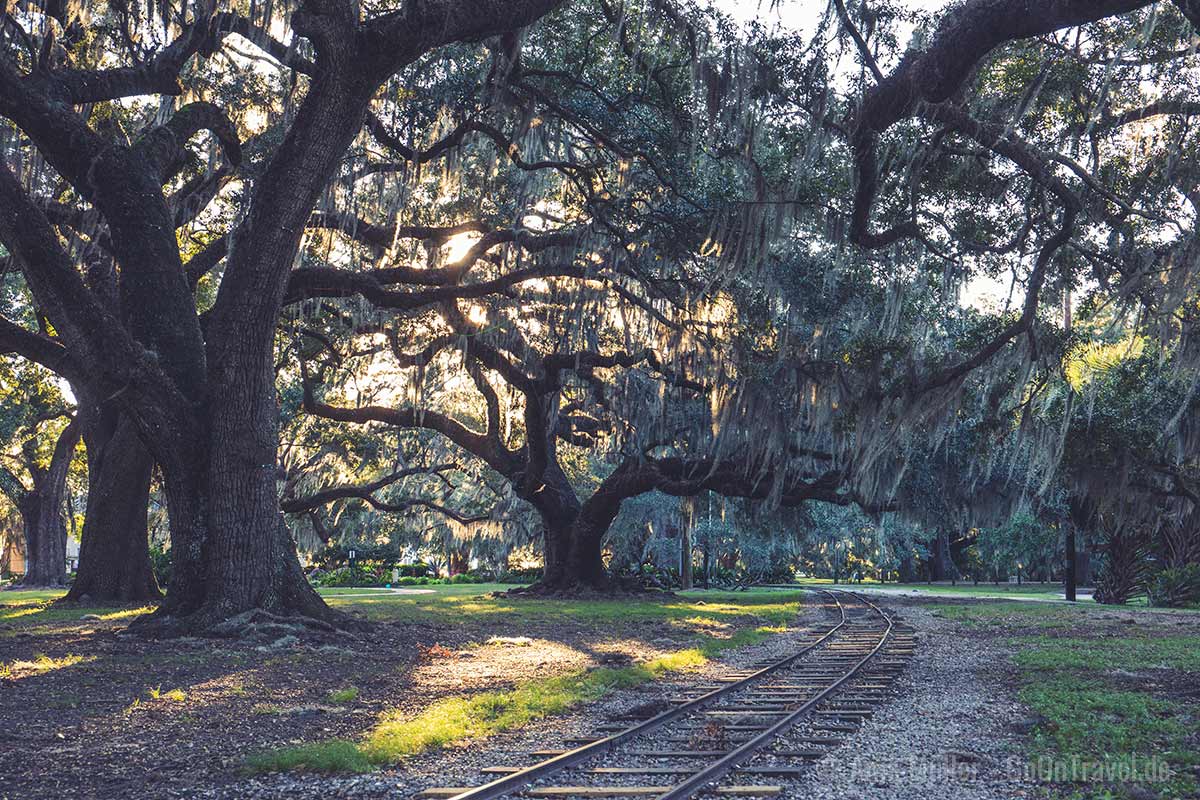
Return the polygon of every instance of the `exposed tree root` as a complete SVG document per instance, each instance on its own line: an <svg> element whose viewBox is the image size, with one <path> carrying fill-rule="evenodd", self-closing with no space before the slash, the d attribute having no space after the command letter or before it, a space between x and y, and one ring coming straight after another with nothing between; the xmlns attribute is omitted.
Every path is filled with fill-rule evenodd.
<svg viewBox="0 0 1200 800"><path fill-rule="evenodd" d="M211 635L224 638L237 638L264 634L273 635L294 634L308 630L337 635L351 635L348 631L338 628L326 620L300 615L278 615L264 609L253 609L223 621L211 627L210 631Z"/></svg>
<svg viewBox="0 0 1200 800"><path fill-rule="evenodd" d="M331 611L321 618L301 614L279 614L259 607L229 617L217 618L203 610L187 616L180 616L159 612L134 621L128 630L145 638L160 638L164 639L194 636L274 642L286 637L307 640L352 639L357 638L355 631L362 631L370 627L368 623L338 612Z"/></svg>

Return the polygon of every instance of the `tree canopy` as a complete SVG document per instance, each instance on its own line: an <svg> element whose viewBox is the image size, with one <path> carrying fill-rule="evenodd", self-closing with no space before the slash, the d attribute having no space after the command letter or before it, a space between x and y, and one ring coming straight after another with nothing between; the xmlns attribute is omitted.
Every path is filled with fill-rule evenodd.
<svg viewBox="0 0 1200 800"><path fill-rule="evenodd" d="M1018 549L1053 562L1064 525L1092 531L1113 569L1152 550L1176 567L1197 561L1197 208L1195 4L1170 2L968 0L925 14L901 2L832 3L800 24L734 23L721 4L646 0L225 3L31 2L8 8L0 35L0 242L4 247L0 347L22 390L6 390L1 424L16 431L53 393L87 446L89 498L78 593L154 598L144 524L149 493L160 494L170 520L171 583L152 627L169 632L208 629L263 614L295 616L320 627L344 622L309 588L296 553L352 541L431 551L462 565L530 547L542 562L541 590L609 587L614 565L636 566L647 553L646 530L678 530L687 565L697 529L761 579L780 561L834 570L867 569L906 569L918 557L956 574L954 550L1001 569ZM694 513L716 498L720 523Z"/></svg>

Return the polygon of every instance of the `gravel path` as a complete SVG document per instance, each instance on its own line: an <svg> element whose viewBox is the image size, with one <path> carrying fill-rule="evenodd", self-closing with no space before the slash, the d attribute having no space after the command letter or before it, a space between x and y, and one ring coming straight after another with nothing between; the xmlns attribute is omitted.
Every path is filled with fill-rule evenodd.
<svg viewBox="0 0 1200 800"><path fill-rule="evenodd" d="M974 639L967 643L953 633L953 625L916 606L908 606L898 615L917 630L916 654L895 684L898 695L836 749L815 764L810 777L790 787L784 796L817 800L855 798L863 800L992 800L1030 796L1034 784L1021 780L1019 727L1026 715L1010 689L1014 680L1007 653L1000 645Z"/></svg>

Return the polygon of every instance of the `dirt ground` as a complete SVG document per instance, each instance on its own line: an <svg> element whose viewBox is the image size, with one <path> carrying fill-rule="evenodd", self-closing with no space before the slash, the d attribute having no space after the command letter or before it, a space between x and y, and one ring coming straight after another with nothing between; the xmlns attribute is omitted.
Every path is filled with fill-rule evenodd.
<svg viewBox="0 0 1200 800"><path fill-rule="evenodd" d="M509 621L485 616L450 626L408 619L378 622L362 637L297 642L286 638L245 641L206 639L147 641L125 631L128 619L80 619L98 615L67 612L67 619L26 626L23 618L0 624L0 663L9 667L0 679L0 799L191 797L199 790L240 780L239 769L248 755L278 746L340 737L358 738L387 710L419 712L429 703L451 695L506 688L526 680L595 666L649 659L686 646L678 619L609 620L603 625L565 615ZM350 703L331 702L330 692L356 686L359 695ZM528 637L528 645L486 644L492 636ZM762 623L750 612L743 618L729 617L729 628Z"/></svg>
<svg viewBox="0 0 1200 800"><path fill-rule="evenodd" d="M466 751L463 747L419 757L402 766L350 779L286 775L248 778L238 772L247 755L272 747L337 737L358 738L386 709L418 712L433 700L513 684L575 669L655 657L682 646L678 619L637 617L608 619L603 625L567 614L509 622L494 616L449 626L411 619L378 622L366 637L299 642L282 639L145 641L125 631L128 618L84 619L67 611L66 617L38 624L0 623L0 720L0 799L209 797L382 796L402 786L430 785ZM900 759L919 751L923 758L950 748L974 747L989 765L1020 749L1030 724L1015 701L1016 673L1004 664L1013 637L1046 634L1046 624L1017 614L980 621L945 612L947 602L889 598L888 604L910 619L927 645L916 654L913 674L935 680L913 680L906 710L919 709L924 699L954 698L958 692L985 696L978 707L991 716L964 727L977 733L965 746L953 725L963 715L930 713L908 732L898 720L889 739L876 740L881 758ZM1072 634L1102 639L1108 637L1200 634L1200 616L1094 611L1072 619ZM470 745L474 758L509 757L525 743L585 727L595 707L539 723L529 730ZM844 796L933 797L921 784L859 785L854 776L832 777ZM963 788L962 797L1038 796L1038 789L984 770L984 783ZM1154 672L1167 693L1187 703L1200 703L1193 673ZM603 707L634 703L660 690L648 687L603 700ZM529 647L485 643L494 635L530 637ZM351 704L330 699L331 692L351 685L360 691ZM750 608L745 615L728 617L730 627L762 624ZM829 797L816 785L796 788L788 796ZM1128 680L1143 683L1147 676L1133 673Z"/></svg>

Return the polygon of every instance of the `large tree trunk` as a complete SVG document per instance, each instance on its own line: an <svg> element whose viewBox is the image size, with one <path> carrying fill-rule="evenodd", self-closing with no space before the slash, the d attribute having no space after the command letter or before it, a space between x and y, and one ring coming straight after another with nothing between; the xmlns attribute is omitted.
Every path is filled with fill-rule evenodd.
<svg viewBox="0 0 1200 800"><path fill-rule="evenodd" d="M572 529L571 549L568 561L568 570L571 582L579 586L602 589L608 587L609 582L602 555L603 539L618 511L620 504L618 500L610 515L607 509L599 509L595 506L585 506Z"/></svg>
<svg viewBox="0 0 1200 800"><path fill-rule="evenodd" d="M278 415L273 354L275 328L287 281L303 232L303 223L340 165L340 160L356 134L375 87L350 57L351 42L332 43L327 68L317 71L290 131L256 186L256 196L272 198L270 204L254 206L231 253L208 326L206 406L201 412L204 430L194 432L190 453L171 453L169 463L160 456L171 524L173 568L171 585L158 621L166 627L205 630L255 611L305 619L310 623L340 623L347 619L327 606L306 580L280 509L277 484ZM352 37L354 26L331 22L325 36Z"/></svg>
<svg viewBox="0 0 1200 800"><path fill-rule="evenodd" d="M23 522L25 546L25 573L19 584L27 588L64 586L66 581L65 562L65 529L60 525L47 524L47 516L42 513L43 505L39 496L33 493L20 507ZM60 536L64 540L59 543Z"/></svg>
<svg viewBox="0 0 1200 800"><path fill-rule="evenodd" d="M470 555L471 549L469 543L456 543L447 547L446 555L447 557L447 569L448 577L467 573L470 569Z"/></svg>
<svg viewBox="0 0 1200 800"><path fill-rule="evenodd" d="M687 590L693 588L692 541L690 524L685 524L681 530L680 537L680 563L679 567L681 588Z"/></svg>
<svg viewBox="0 0 1200 800"><path fill-rule="evenodd" d="M937 532L930 566L932 580L957 580L959 573L950 552L950 543L948 530L941 529Z"/></svg>
<svg viewBox="0 0 1200 800"><path fill-rule="evenodd" d="M696 499L692 497L682 498L680 502L681 514L683 518L680 533L679 571L681 588L685 590L693 588L692 539L692 532L696 522Z"/></svg>
<svg viewBox="0 0 1200 800"><path fill-rule="evenodd" d="M624 500L651 490L654 486L653 475L636 462L625 462L604 480L594 493L580 507L572 523L569 539L570 549L566 562L565 581L570 585L601 589L609 588L610 582L602 557L603 540L620 510Z"/></svg>
<svg viewBox="0 0 1200 800"><path fill-rule="evenodd" d="M66 529L63 518L63 510L67 476L80 433L77 421L73 421L60 433L49 467L44 470L33 469L34 487L18 505L23 519L26 544L26 572L21 584L28 587L60 587L66 585Z"/></svg>
<svg viewBox="0 0 1200 800"><path fill-rule="evenodd" d="M147 520L153 460L143 445L131 420L125 415L81 410L84 440L88 453L89 487L77 577L66 599L76 601L144 602L160 600L161 592L150 561Z"/></svg>
<svg viewBox="0 0 1200 800"><path fill-rule="evenodd" d="M580 513L581 505L570 482L557 463L551 460L546 467L543 486L529 499L542 519L544 531L543 555L544 561L543 576L538 586L553 589L563 589L579 584L579 577L574 570L571 559L573 547L574 525Z"/></svg>
<svg viewBox="0 0 1200 800"><path fill-rule="evenodd" d="M172 580L160 619L166 627L204 630L259 609L278 616L301 617L330 624L344 621L344 616L330 609L308 583L299 563L295 543L279 509L276 460L277 435L273 374L229 382L221 396L227 400L211 416L210 446L202 458L163 467L172 539Z"/></svg>

